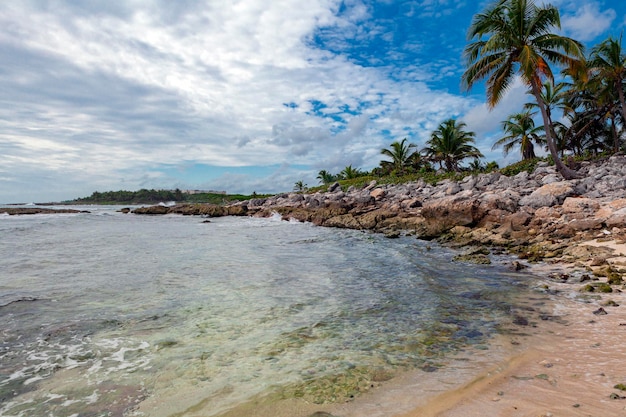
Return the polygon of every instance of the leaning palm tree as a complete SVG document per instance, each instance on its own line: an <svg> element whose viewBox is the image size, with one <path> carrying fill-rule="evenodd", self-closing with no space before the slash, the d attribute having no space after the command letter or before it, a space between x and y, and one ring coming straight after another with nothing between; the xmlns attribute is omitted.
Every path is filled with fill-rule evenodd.
<svg viewBox="0 0 626 417"><path fill-rule="evenodd" d="M390 158L391 158L391 163L392 169L398 173L402 174L405 172L405 168L410 164L417 152L412 150L417 146L412 143L406 144L407 139L405 137L401 142L396 141L390 144L390 148L381 149L381 154Z"/></svg>
<svg viewBox="0 0 626 417"><path fill-rule="evenodd" d="M460 171L459 163L464 159L469 158L478 158L483 157L482 153L471 144L475 142L474 138L475 134L464 130L466 124L462 122L458 122L454 119L448 119L441 123L437 129L432 133L426 147L423 151L429 159L440 164L444 164L447 171Z"/></svg>
<svg viewBox="0 0 626 417"><path fill-rule="evenodd" d="M502 146L505 157L514 148L519 145L523 160L532 159L536 157L534 150L534 142L538 144L542 144L542 139L539 133L543 128L535 125L533 118L534 114L529 111L510 115L508 119L502 122L502 126L506 135L494 143L492 149Z"/></svg>
<svg viewBox="0 0 626 417"><path fill-rule="evenodd" d="M465 88L469 89L478 81L487 78L487 102L490 107L495 106L502 98L517 72L529 87L539 107L544 123L547 144L559 172L567 179L576 178L578 174L566 166L558 157L558 150L555 143L546 106L541 96L541 87L545 79L553 82L554 77L549 63L571 66L584 54L582 44L570 38L552 33L553 28L560 29L560 16L557 8L550 5L536 6L534 0L501 0L475 16L468 32L469 39L477 39L466 47L464 53L469 65L462 77Z"/></svg>

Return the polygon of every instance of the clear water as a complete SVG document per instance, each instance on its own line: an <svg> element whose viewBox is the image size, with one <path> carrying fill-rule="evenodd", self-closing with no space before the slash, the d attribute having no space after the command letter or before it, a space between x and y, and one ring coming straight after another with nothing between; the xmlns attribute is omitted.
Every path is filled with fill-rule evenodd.
<svg viewBox="0 0 626 417"><path fill-rule="evenodd" d="M436 368L441 358L463 347L481 345L512 312L512 295L525 291L521 278L501 268L454 263L451 251L408 237L393 239L356 231L323 228L276 219L220 218L204 223L201 217L125 215L107 207L89 207L92 213L0 217L0 416L136 416L216 415L261 393L280 392L283 398L300 397L315 403L331 403L358 394L369 382L408 368Z"/></svg>

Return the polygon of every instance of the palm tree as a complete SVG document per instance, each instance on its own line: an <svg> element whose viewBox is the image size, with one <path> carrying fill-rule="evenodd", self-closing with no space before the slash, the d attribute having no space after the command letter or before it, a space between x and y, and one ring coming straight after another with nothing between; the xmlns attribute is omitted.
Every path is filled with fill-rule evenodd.
<svg viewBox="0 0 626 417"><path fill-rule="evenodd" d="M342 179L352 179L357 178L361 176L363 176L363 172L357 168L353 168L352 165L349 165L343 169L339 174Z"/></svg>
<svg viewBox="0 0 626 417"><path fill-rule="evenodd" d="M410 165L414 157L417 152L412 150L417 146L412 143L406 144L407 139L405 137L401 142L396 141L391 144L389 149L382 149L381 154L390 158L391 158L392 169L398 173L403 174L407 166Z"/></svg>
<svg viewBox="0 0 626 417"><path fill-rule="evenodd" d="M556 140L563 139L569 148L577 155L582 155L586 152L596 153L607 151L612 147L614 152L619 151L621 135L617 128L618 121L623 119L618 91L613 81L609 80L597 69L592 67L592 61L582 59L576 66L565 70L563 74L573 79L567 94L567 105L565 113L566 118L570 122L568 127L560 132L555 127ZM613 146L606 146L612 137ZM625 123L621 121L622 129ZM564 133L560 138L558 133ZM558 123L554 125L558 127Z"/></svg>
<svg viewBox="0 0 626 417"><path fill-rule="evenodd" d="M553 28L560 29L560 17L558 9L552 5L536 6L534 0L501 0L475 16L469 29L468 37L475 40L466 47L464 53L469 65L462 77L463 84L468 91L477 81L487 78L487 102L491 108L500 101L513 79L516 72L529 87L539 107L544 123L547 144L559 172L567 179L575 178L579 175L569 168L559 159L546 106L541 95L543 80L555 80L549 63L573 66L577 59L582 56L583 45L570 38L552 33Z"/></svg>
<svg viewBox="0 0 626 417"><path fill-rule="evenodd" d="M538 132L542 130L541 126L536 126L532 117L536 114L529 111L510 115L508 119L502 122L502 126L506 135L494 143L492 149L502 146L505 157L514 147L519 146L521 151L523 160L532 159L536 157L534 150L533 142L539 144L543 141Z"/></svg>
<svg viewBox="0 0 626 417"><path fill-rule="evenodd" d="M301 181L297 181L294 185L294 191L301 192L306 191L307 189L307 184L300 180Z"/></svg>
<svg viewBox="0 0 626 417"><path fill-rule="evenodd" d="M320 170L317 176L317 179L319 179L321 184L329 184L332 182L336 181L336 176L325 170Z"/></svg>
<svg viewBox="0 0 626 417"><path fill-rule="evenodd" d="M626 123L626 103L624 91L624 83L626 79L626 56L622 49L622 39L620 35L620 39L614 39L610 37L593 48L590 56L589 65L593 73L597 74L598 77L606 83L611 86L611 91L617 93L621 110L622 123ZM616 152L619 148L619 142L618 137L616 134L614 148ZM613 127L615 123L613 118Z"/></svg>
<svg viewBox="0 0 626 417"><path fill-rule="evenodd" d="M550 125L553 126L552 115L552 111L558 108L564 111L568 110L567 99L570 93L568 90L568 84L561 82L554 84L549 81L543 83L541 91L541 98L545 105ZM530 102L525 104L524 108L531 110L539 107L538 102ZM532 92L528 90L527 94L532 94Z"/></svg>
<svg viewBox="0 0 626 417"><path fill-rule="evenodd" d="M459 162L464 159L469 158L476 158L483 157L482 153L475 147L471 144L475 142L474 138L475 134L464 130L466 124L452 119L448 119L441 123L437 129L431 134L431 138L427 143L428 147L424 148L424 153L434 162L444 163L447 171L460 171Z"/></svg>

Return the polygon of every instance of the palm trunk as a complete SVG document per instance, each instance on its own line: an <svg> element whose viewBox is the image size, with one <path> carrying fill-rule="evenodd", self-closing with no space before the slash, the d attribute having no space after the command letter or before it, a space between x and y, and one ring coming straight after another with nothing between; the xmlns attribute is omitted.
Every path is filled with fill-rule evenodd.
<svg viewBox="0 0 626 417"><path fill-rule="evenodd" d="M624 124L626 124L626 100L624 94L624 87L623 82L620 78L616 84L617 84L618 96L620 101L621 107L622 119ZM619 138L616 138L616 152L620 151L619 150Z"/></svg>
<svg viewBox="0 0 626 417"><path fill-rule="evenodd" d="M615 115L611 115L611 131L613 138L613 152L615 153L619 152L619 136L617 132L615 119Z"/></svg>
<svg viewBox="0 0 626 417"><path fill-rule="evenodd" d="M548 148L557 168L558 172L567 180L578 178L580 178L579 174L565 165L561 160L559 156L557 147L552 134L552 127L546 107L541 96L540 88L535 79L531 79L531 88L540 109L544 123L544 127Z"/></svg>

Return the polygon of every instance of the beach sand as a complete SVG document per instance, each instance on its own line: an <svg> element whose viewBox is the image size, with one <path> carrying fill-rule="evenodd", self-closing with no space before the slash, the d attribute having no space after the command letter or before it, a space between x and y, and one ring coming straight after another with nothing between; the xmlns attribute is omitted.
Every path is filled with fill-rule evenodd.
<svg viewBox="0 0 626 417"><path fill-rule="evenodd" d="M568 299L568 295L584 284L550 284L563 295L558 301L554 314L565 318L566 323L549 321L538 324L538 331L527 339L524 351L502 364L496 369L482 375L460 388L437 397L424 406L400 415L404 417L423 417L522 416L526 417L553 416L626 416L626 397L626 392L613 387L617 384L626 384L626 293L620 292L589 296L584 301ZM590 241L578 245L603 246L613 249L615 256L607 259L610 264L618 268L626 264L626 244L610 241L606 242ZM561 273L570 270L573 265L539 266L533 270L533 274ZM609 306L605 304L610 300L622 306ZM607 314L598 314L601 307Z"/></svg>
<svg viewBox="0 0 626 417"><path fill-rule="evenodd" d="M618 384L626 384L626 294L614 286L615 291L607 294L582 293L578 291L584 284L573 278L567 282L549 280L548 293L554 294L550 314L538 307L535 314L543 317L517 333L513 332L496 337L485 352L474 352L471 362L484 364L484 371L476 373L476 366L466 375L458 372L465 358L461 355L450 362L436 377L413 372L396 379L380 389L367 394L355 403L337 407L329 411L334 415L345 417L377 416L396 417L513 417L626 416L626 392L614 387ZM615 256L607 259L608 263L619 269L626 264L626 244L614 241L590 241L577 244L612 248ZM555 264L539 264L531 268L531 274L548 277L579 270L581 265ZM445 368L449 368L454 372L447 374ZM606 305L609 301L619 306ZM461 380L451 379L452 374Z"/></svg>

